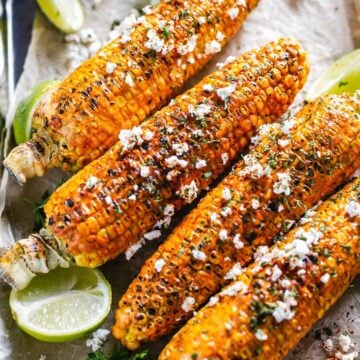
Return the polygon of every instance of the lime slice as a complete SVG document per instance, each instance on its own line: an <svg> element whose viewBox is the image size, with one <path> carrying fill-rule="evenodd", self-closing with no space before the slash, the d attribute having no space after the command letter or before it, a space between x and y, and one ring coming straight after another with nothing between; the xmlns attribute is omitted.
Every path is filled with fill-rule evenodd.
<svg viewBox="0 0 360 360"><path fill-rule="evenodd" d="M360 88L360 48L342 57L330 66L311 87L307 95L306 100L310 101L319 96L330 93L336 94L340 94L344 92L354 93L358 89Z"/></svg>
<svg viewBox="0 0 360 360"><path fill-rule="evenodd" d="M81 4L79 0L37 0L38 3L42 11L53 24L60 30L65 33L71 33L79 30L83 26L84 20L84 12Z"/></svg>
<svg viewBox="0 0 360 360"><path fill-rule="evenodd" d="M15 140L17 144L23 143L30 139L31 135L32 119L34 111L45 93L60 82L53 80L49 80L40 83L33 87L28 95L23 98L19 103L16 109L14 117L13 126Z"/></svg>
<svg viewBox="0 0 360 360"><path fill-rule="evenodd" d="M111 303L111 286L99 270L76 267L65 268L58 268L46 274L41 274L34 278L27 288L18 291L12 290L10 296L10 305L13 316L19 327L28 334L40 340L51 342L61 342L73 340L82 337L101 325L110 311Z"/></svg>

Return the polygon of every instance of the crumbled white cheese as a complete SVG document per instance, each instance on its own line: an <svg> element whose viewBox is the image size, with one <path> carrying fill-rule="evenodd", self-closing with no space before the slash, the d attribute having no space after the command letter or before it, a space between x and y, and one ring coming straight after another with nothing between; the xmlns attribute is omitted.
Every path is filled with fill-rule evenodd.
<svg viewBox="0 0 360 360"><path fill-rule="evenodd" d="M220 42L225 39L225 35L220 31L217 31L216 36L216 40Z"/></svg>
<svg viewBox="0 0 360 360"><path fill-rule="evenodd" d="M205 54L210 55L208 54L213 54L217 53L221 51L221 45L218 41L214 40L211 41L205 44Z"/></svg>
<svg viewBox="0 0 360 360"><path fill-rule="evenodd" d="M78 33L80 40L83 43L89 43L93 42L97 40L97 37L93 29L89 28L84 28L86 29L81 29Z"/></svg>
<svg viewBox="0 0 360 360"><path fill-rule="evenodd" d="M259 208L260 204L259 200L255 199L252 199L251 201L251 205L254 210L255 208L255 210Z"/></svg>
<svg viewBox="0 0 360 360"><path fill-rule="evenodd" d="M290 144L290 140L286 139L279 139L278 142L279 146L284 147L285 147Z"/></svg>
<svg viewBox="0 0 360 360"><path fill-rule="evenodd" d="M291 281L288 279L282 279L280 282L280 283L283 288L287 288L291 285Z"/></svg>
<svg viewBox="0 0 360 360"><path fill-rule="evenodd" d="M178 165L183 168L184 168L188 165L188 161L181 159L180 160L177 156L173 155L165 159L165 164L166 162L167 167L172 168L176 167Z"/></svg>
<svg viewBox="0 0 360 360"><path fill-rule="evenodd" d="M244 293L243 292L247 291L247 286L244 282L240 281L235 281L237 282L232 282L229 286L225 287L219 294L221 296L237 296L240 292Z"/></svg>
<svg viewBox="0 0 360 360"><path fill-rule="evenodd" d="M207 305L209 306L213 306L217 304L219 301L219 297L217 296L212 296L212 298L211 296Z"/></svg>
<svg viewBox="0 0 360 360"><path fill-rule="evenodd" d="M227 11L227 12L231 20L233 20L238 16L239 12L239 8L235 7L232 8Z"/></svg>
<svg viewBox="0 0 360 360"><path fill-rule="evenodd" d="M137 195L135 194L133 194L129 196L128 199L132 201L136 201L137 197Z"/></svg>
<svg viewBox="0 0 360 360"><path fill-rule="evenodd" d="M354 178L359 178L360 176L360 168L358 168L353 175Z"/></svg>
<svg viewBox="0 0 360 360"><path fill-rule="evenodd" d="M251 175L252 178L256 179L261 177L265 175L270 175L271 173L271 168L268 166L264 169L258 161L253 155L249 154L248 154L243 157L244 164L246 165L243 169L238 172L238 175L241 176Z"/></svg>
<svg viewBox="0 0 360 360"><path fill-rule="evenodd" d="M161 259L156 260L154 264L155 269L157 272L161 272L161 271L163 267L166 263L164 259L161 258Z"/></svg>
<svg viewBox="0 0 360 360"><path fill-rule="evenodd" d="M238 234L236 234L233 239L233 243L236 249L242 249L244 247L244 243L240 240L240 235Z"/></svg>
<svg viewBox="0 0 360 360"><path fill-rule="evenodd" d="M132 76L131 77L130 73L127 73L126 77L125 78L125 83L131 87L133 87L134 86L134 82Z"/></svg>
<svg viewBox="0 0 360 360"><path fill-rule="evenodd" d="M246 0L237 0L237 4L240 6L247 7L247 3Z"/></svg>
<svg viewBox="0 0 360 360"><path fill-rule="evenodd" d="M204 91L212 92L214 89L214 87L212 85L208 84L204 84L202 88Z"/></svg>
<svg viewBox="0 0 360 360"><path fill-rule="evenodd" d="M143 140L141 136L142 134L142 128L140 127L135 127L130 130L128 129L122 129L119 134L119 138L120 142L124 148L125 149L129 149L133 148L136 144L139 145L143 144Z"/></svg>
<svg viewBox="0 0 360 360"><path fill-rule="evenodd" d="M223 241L225 241L228 237L227 230L223 229L221 231L220 229L219 235L219 239Z"/></svg>
<svg viewBox="0 0 360 360"><path fill-rule="evenodd" d="M148 177L150 173L150 169L149 166L141 166L140 171L140 176L143 177Z"/></svg>
<svg viewBox="0 0 360 360"><path fill-rule="evenodd" d="M46 355L42 354L41 354L38 360L46 360L47 359Z"/></svg>
<svg viewBox="0 0 360 360"><path fill-rule="evenodd" d="M236 263L225 275L224 278L224 280L235 280L243 271L243 270L240 263Z"/></svg>
<svg viewBox="0 0 360 360"><path fill-rule="evenodd" d="M278 181L274 183L273 188L274 193L277 194L285 194L286 196L290 195L291 191L290 184L291 178L289 173L277 173L277 175Z"/></svg>
<svg viewBox="0 0 360 360"><path fill-rule="evenodd" d="M86 182L85 186L86 186L87 189L92 189L99 181L100 183L100 180L94 176L90 176Z"/></svg>
<svg viewBox="0 0 360 360"><path fill-rule="evenodd" d="M190 184L184 185L181 187L180 191L177 192L177 196L178 195L182 198L188 203L190 203L197 197L199 190L197 186L195 181L193 180Z"/></svg>
<svg viewBox="0 0 360 360"><path fill-rule="evenodd" d="M265 255L269 253L269 247L267 246L258 246L254 254L254 260L256 260L260 262L262 262L258 260Z"/></svg>
<svg viewBox="0 0 360 360"><path fill-rule="evenodd" d="M309 228L308 232L307 230L306 232L303 228L299 228L296 232L294 236L294 238L306 241L306 243L310 248L313 244L317 244L319 240L323 237L323 234L319 231L313 228Z"/></svg>
<svg viewBox="0 0 360 360"><path fill-rule="evenodd" d="M278 207L278 213L282 212L284 209L284 207L281 203Z"/></svg>
<svg viewBox="0 0 360 360"><path fill-rule="evenodd" d="M360 203L354 200L350 200L350 201L345 207L345 211L346 211L350 218L360 216Z"/></svg>
<svg viewBox="0 0 360 360"><path fill-rule="evenodd" d="M186 43L178 46L177 49L178 53L181 55L185 55L189 53L193 52L196 46L197 40L197 35L193 35L192 37L188 39Z"/></svg>
<svg viewBox="0 0 360 360"><path fill-rule="evenodd" d="M197 250L199 249L196 249L192 250L192 255L196 260L205 261L206 259L206 254L204 252Z"/></svg>
<svg viewBox="0 0 360 360"><path fill-rule="evenodd" d="M226 188L223 189L222 194L222 198L227 201L231 200L232 197L230 189L226 187Z"/></svg>
<svg viewBox="0 0 360 360"><path fill-rule="evenodd" d="M236 87L233 85L229 85L229 86L217 89L216 92L217 95L224 101L228 100L228 99L232 93L236 90Z"/></svg>
<svg viewBox="0 0 360 360"><path fill-rule="evenodd" d="M334 349L334 345L333 340L329 338L330 339L326 339L323 343L324 350L328 353L332 353Z"/></svg>
<svg viewBox="0 0 360 360"><path fill-rule="evenodd" d="M255 332L255 337L260 341L266 341L268 338L268 336L263 330L259 329Z"/></svg>
<svg viewBox="0 0 360 360"><path fill-rule="evenodd" d="M187 143L177 143L179 144L174 143L173 145L172 143L172 149L176 151L176 155L178 156L182 156L185 153L189 151L189 147Z"/></svg>
<svg viewBox="0 0 360 360"><path fill-rule="evenodd" d="M226 165L229 159L229 157L228 153L222 153L221 156L222 164L225 165Z"/></svg>
<svg viewBox="0 0 360 360"><path fill-rule="evenodd" d="M183 303L182 303L181 307L185 312L189 312L193 310L194 306L194 305L196 302L194 298L190 296L189 296L185 298Z"/></svg>
<svg viewBox="0 0 360 360"><path fill-rule="evenodd" d="M288 303L281 301L277 301L276 306L276 307L272 313L272 315L275 319L277 323L280 323L285 320L289 320L292 319L295 314L295 312L291 310L291 305Z"/></svg>
<svg viewBox="0 0 360 360"><path fill-rule="evenodd" d="M320 280L322 283L326 283L328 282L330 278L330 274L329 273L325 273L325 274L321 276Z"/></svg>
<svg viewBox="0 0 360 360"><path fill-rule="evenodd" d="M220 69L221 69L225 66L232 62L232 61L236 60L236 57L231 55L227 57L223 63L217 63L216 66Z"/></svg>
<svg viewBox="0 0 360 360"><path fill-rule="evenodd" d="M195 164L195 168L198 169L200 169L207 166L207 164L206 160L202 159L198 159Z"/></svg>
<svg viewBox="0 0 360 360"><path fill-rule="evenodd" d="M272 270L272 274L271 279L274 283L275 282L279 279L282 274L282 270L277 266L279 265L275 265Z"/></svg>
<svg viewBox="0 0 360 360"><path fill-rule="evenodd" d="M143 136L143 139L147 141L149 141L153 138L154 134L155 133L149 130L146 130L146 131Z"/></svg>
<svg viewBox="0 0 360 360"><path fill-rule="evenodd" d="M206 17L202 16L200 17L199 17L198 21L200 25L202 25L206 23Z"/></svg>
<svg viewBox="0 0 360 360"><path fill-rule="evenodd" d="M86 340L86 345L87 347L91 347L93 353L94 352L95 352L101 348L103 344L107 339L107 338L110 333L110 331L106 329L99 329L92 333L92 337L91 338Z"/></svg>
<svg viewBox="0 0 360 360"><path fill-rule="evenodd" d="M358 359L359 352L355 351L354 352L347 354L343 354L339 352L336 352L335 354L335 358L341 360L354 360Z"/></svg>
<svg viewBox="0 0 360 360"><path fill-rule="evenodd" d="M113 200L108 194L105 198L105 200L106 204L111 205L113 202Z"/></svg>
<svg viewBox="0 0 360 360"><path fill-rule="evenodd" d="M232 214L232 212L231 208L227 207L223 207L225 208L222 208L220 212L221 216L225 218L226 216L227 218L227 216Z"/></svg>
<svg viewBox="0 0 360 360"><path fill-rule="evenodd" d="M131 34L134 30L135 29L135 25L138 23L138 19L137 19L135 14L133 13L124 19L118 27L114 28L114 30L109 33L109 39L112 40L119 36L120 36L120 42L124 44L130 40L131 40Z"/></svg>
<svg viewBox="0 0 360 360"><path fill-rule="evenodd" d="M166 176L166 179L169 181L171 181L180 173L176 170L172 170L168 172Z"/></svg>
<svg viewBox="0 0 360 360"><path fill-rule="evenodd" d="M132 245L126 250L125 254L126 260L130 260L137 251L144 245L145 241L143 238L137 242Z"/></svg>
<svg viewBox="0 0 360 360"><path fill-rule="evenodd" d="M212 106L207 104L200 104L195 108L193 112L196 117L203 117L211 113L212 109Z"/></svg>
<svg viewBox="0 0 360 360"><path fill-rule="evenodd" d="M281 128L282 132L288 135L289 133L290 135L290 130L294 127L296 123L295 122L293 119L289 119L289 120L284 121L282 124Z"/></svg>
<svg viewBox="0 0 360 360"><path fill-rule="evenodd" d="M159 230L154 230L144 234L144 237L145 239L150 241L160 237L161 235L161 231Z"/></svg>
<svg viewBox="0 0 360 360"><path fill-rule="evenodd" d="M213 212L210 214L210 220L213 224L214 223L218 220L219 217L217 213Z"/></svg>
<svg viewBox="0 0 360 360"><path fill-rule="evenodd" d="M145 46L148 48L157 52L163 52L165 49L165 53L166 53L166 49L165 45L164 40L159 37L154 29L153 29L148 30L146 37L147 36L148 41L145 42Z"/></svg>
<svg viewBox="0 0 360 360"><path fill-rule="evenodd" d="M151 14L152 12L151 5L148 5L146 6L141 10L145 13L143 14Z"/></svg>
<svg viewBox="0 0 360 360"><path fill-rule="evenodd" d="M173 216L175 212L175 208L173 204L167 204L165 207L163 212L165 216L171 216L169 217Z"/></svg>
<svg viewBox="0 0 360 360"><path fill-rule="evenodd" d="M350 351L351 348L353 348L354 344L353 345L352 340L350 336L346 334L341 334L338 339L339 344L341 348L342 352L346 352Z"/></svg>

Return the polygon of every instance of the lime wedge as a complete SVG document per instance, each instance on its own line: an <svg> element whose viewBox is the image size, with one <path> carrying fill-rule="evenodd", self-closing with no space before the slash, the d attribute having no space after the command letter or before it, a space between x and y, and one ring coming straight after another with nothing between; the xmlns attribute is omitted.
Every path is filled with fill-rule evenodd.
<svg viewBox="0 0 360 360"><path fill-rule="evenodd" d="M330 66L311 87L305 99L309 101L321 95L332 93L335 94L340 94L344 92L354 93L358 89L360 88L360 48L342 57Z"/></svg>
<svg viewBox="0 0 360 360"><path fill-rule="evenodd" d="M81 4L79 0L37 0L38 3L42 11L51 22L60 30L65 33L71 33L79 30L83 26L84 20L84 12Z"/></svg>
<svg viewBox="0 0 360 360"><path fill-rule="evenodd" d="M59 81L52 80L48 80L40 83L33 87L28 95L23 98L19 103L16 109L14 117L13 126L15 140L17 144L23 143L30 139L31 135L32 119L34 111L45 93L59 83Z"/></svg>
<svg viewBox="0 0 360 360"><path fill-rule="evenodd" d="M10 307L14 318L20 328L30 335L42 341L55 342L61 342L73 340L82 337L101 325L110 311L111 303L111 286L99 270L76 267L65 268L58 268L46 274L41 274L34 278L27 288L18 291L12 290L10 296Z"/></svg>

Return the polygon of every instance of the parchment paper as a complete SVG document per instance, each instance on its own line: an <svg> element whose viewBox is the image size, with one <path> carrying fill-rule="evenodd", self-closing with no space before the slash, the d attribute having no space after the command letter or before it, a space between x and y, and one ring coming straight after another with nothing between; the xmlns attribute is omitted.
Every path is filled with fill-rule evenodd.
<svg viewBox="0 0 360 360"><path fill-rule="evenodd" d="M357 41L356 37L360 32L352 0L263 0L258 7L249 18L240 32L206 68L187 84L187 88L216 68L216 63L224 61L228 55L237 55L244 51L261 45L268 41L283 36L292 36L301 41L309 53L312 67L308 85L330 64L339 57L354 48ZM37 14L23 74L20 79L6 120L7 132L5 150L6 154L12 146L11 125L14 107L32 85L46 79L60 79L67 74L66 56L64 36L55 29L41 14ZM45 189L53 189L61 180L69 175L56 170L48 173L45 177L31 180L22 188L13 183L4 171L0 191L0 249L6 247L14 241L31 234L34 219L31 206L23 202L24 198L39 200ZM85 345L85 339L63 344L49 344L35 340L18 329L11 316L8 304L9 288L0 285L0 359L38 359L41 354L47 355L46 359L85 359L90 350ZM307 336L287 358L287 360L326 359L325 354L320 346L321 342L314 338L313 331L326 327L333 329L335 335L345 331L351 333L353 340L360 344L360 280L358 279L323 320L316 324L312 333ZM102 268L113 287L113 308L139 270L143 262L166 237L166 235L190 208L178 215L169 230L157 241L149 242L129 262L122 256ZM147 1L123 0L103 0L100 4L94 5L96 1L84 0L87 16L85 27L91 27L102 42L106 41L113 20L122 20L133 8L145 5ZM169 338L168 337L145 347L151 349L151 355L154 359ZM111 337L103 348L105 352L119 346ZM104 327L109 328L114 320L112 311ZM301 104L306 89L298 96L296 103Z"/></svg>

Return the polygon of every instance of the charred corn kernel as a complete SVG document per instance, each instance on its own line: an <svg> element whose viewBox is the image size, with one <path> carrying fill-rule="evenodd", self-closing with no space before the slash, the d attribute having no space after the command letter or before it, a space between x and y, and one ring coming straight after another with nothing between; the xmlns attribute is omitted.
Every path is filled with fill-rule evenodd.
<svg viewBox="0 0 360 360"><path fill-rule="evenodd" d="M124 252L128 258L139 248L144 241L160 237L160 226L168 224L174 212L195 199L200 192L208 187L212 181L230 165L236 154L247 146L257 127L264 123L271 122L287 110L288 106L304 83L308 73L308 66L306 54L297 42L289 39L280 39L261 48L247 53L220 70L207 77L196 86L180 96L140 126L119 132L120 142L115 145L103 156L85 167L54 192L45 206L46 230L66 246L78 265L92 267L98 266ZM284 87L281 79L272 83L289 94L289 103L280 105L273 99L266 99L262 112L254 111L251 124L239 111L239 94L248 82L243 75L250 62L257 66L259 75L253 77L252 82L256 83L259 76L269 78L278 61L285 58L291 67L294 61L299 64L296 72L291 73L294 78L293 88ZM108 231L105 245L101 230L113 225L117 234ZM8 265L5 272L11 271Z"/></svg>
<svg viewBox="0 0 360 360"><path fill-rule="evenodd" d="M360 179L357 179L327 201L320 205L313 215L303 218L305 224L295 228L273 247L259 254L255 262L219 293L176 334L160 355L159 360L199 359L239 359L276 360L283 359L287 353L310 329L340 297L360 270Z"/></svg>
<svg viewBox="0 0 360 360"><path fill-rule="evenodd" d="M360 98L346 95L320 98L304 107L298 114L282 123L264 125L253 140L257 144L222 182L202 199L198 207L191 212L147 261L119 303L112 334L131 350L137 347L143 342L152 341L169 332L177 325L186 319L224 285L234 278L252 261L254 253L259 246L269 245L273 237L285 233L300 216L324 197L328 195L360 166ZM159 295L164 299L167 311L161 315L154 302ZM149 313L146 324L141 326L136 322L139 312Z"/></svg>
<svg viewBox="0 0 360 360"><path fill-rule="evenodd" d="M4 165L19 183L23 183L29 178L42 175L47 168L59 167L65 170L77 170L100 156L117 141L117 134L121 129L130 128L139 124L176 94L184 83L210 60L236 33L251 10L256 7L259 0L223 0L220 6L217 0L178 0L176 1L163 1L154 7L145 15L136 19L133 14L123 22L120 36L100 50L94 57L84 63L71 74L43 100L35 112L33 120L34 135L30 141L15 148L5 160Z"/></svg>

